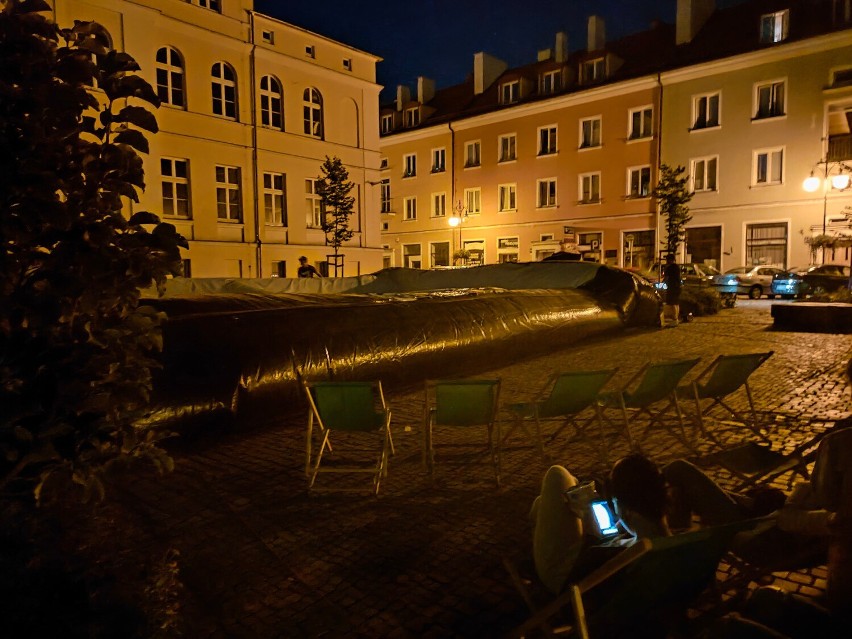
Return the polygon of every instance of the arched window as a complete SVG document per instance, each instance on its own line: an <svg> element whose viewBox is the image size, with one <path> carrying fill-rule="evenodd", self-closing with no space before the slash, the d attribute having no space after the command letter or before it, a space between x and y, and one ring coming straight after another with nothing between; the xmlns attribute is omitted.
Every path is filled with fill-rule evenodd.
<svg viewBox="0 0 852 639"><path fill-rule="evenodd" d="M304 90L303 99L304 127L305 134L321 139L323 139L324 134L323 127L323 112L322 97L318 90L312 88L308 88Z"/></svg>
<svg viewBox="0 0 852 639"><path fill-rule="evenodd" d="M179 53L171 47L163 47L156 52L156 84L157 94L161 103L179 107L185 107L184 80L184 73L183 62Z"/></svg>
<svg viewBox="0 0 852 639"><path fill-rule="evenodd" d="M275 77L267 75L262 77L260 81L260 98L261 120L262 126L283 130L282 92L280 83Z"/></svg>
<svg viewBox="0 0 852 639"><path fill-rule="evenodd" d="M225 62L218 62L213 65L211 73L212 77L212 103L213 113L231 119L237 119L236 77L233 68Z"/></svg>

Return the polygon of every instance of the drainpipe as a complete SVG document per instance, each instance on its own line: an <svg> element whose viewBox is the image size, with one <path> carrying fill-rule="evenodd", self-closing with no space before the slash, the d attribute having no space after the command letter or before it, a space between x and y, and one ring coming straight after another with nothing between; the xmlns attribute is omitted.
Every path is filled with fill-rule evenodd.
<svg viewBox="0 0 852 639"><path fill-rule="evenodd" d="M251 127L251 153L253 205L255 244L256 278L263 278L262 261L262 243L259 231L259 194L258 171L258 147L257 124L256 68L255 64L256 48L255 37L254 12L249 10L249 41L251 45L250 56L250 99L251 115L250 119Z"/></svg>
<svg viewBox="0 0 852 639"><path fill-rule="evenodd" d="M454 136L455 132L452 126L452 122L448 122L448 127L451 134L450 158L451 162L451 191L452 195L451 208L455 207L456 184L455 175L455 166L454 159L455 155L454 148Z"/></svg>
<svg viewBox="0 0 852 639"><path fill-rule="evenodd" d="M661 73L657 72L658 99L658 106L656 118L657 141L656 146L657 176L659 182L660 172L660 167L662 163L662 130L663 90L663 85L661 79ZM654 252L658 253L661 240L661 217L659 203L655 197L655 234L657 241L657 245ZM659 255L655 254L653 257L655 263Z"/></svg>

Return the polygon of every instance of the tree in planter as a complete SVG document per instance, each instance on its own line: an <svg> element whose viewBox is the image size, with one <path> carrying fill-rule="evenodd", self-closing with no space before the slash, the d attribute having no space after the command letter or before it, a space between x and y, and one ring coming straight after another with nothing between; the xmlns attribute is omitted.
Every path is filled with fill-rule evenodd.
<svg viewBox="0 0 852 639"><path fill-rule="evenodd" d="M326 244L333 248L334 276L343 275L342 255L339 258L339 250L342 245L353 237L354 233L349 226L349 218L352 213L355 198L349 195L354 186L352 182L348 181L349 176L348 172L338 157L330 158L326 155L326 159L321 166L322 175L318 178L316 190L324 205L324 215L322 223L322 229L326 236Z"/></svg>
<svg viewBox="0 0 852 639"><path fill-rule="evenodd" d="M663 163L660 167L660 174L658 182L652 193L657 200L661 214L665 219L666 232L665 249L666 254L675 255L679 246L685 239L685 226L691 219L688 204L693 195L687 188L688 177L685 173L685 168L681 166L672 167Z"/></svg>
<svg viewBox="0 0 852 639"><path fill-rule="evenodd" d="M162 223L150 212L122 215L122 198L138 201L138 192L145 187L140 153L149 151L143 131L157 132L156 118L144 105L159 106L159 100L150 85L134 73L140 68L129 55L109 49L109 37L103 26L77 21L72 29L61 29L38 13L51 9L43 0L4 0L0 21L0 235L0 490L22 485L34 489L38 499L50 485L82 486L84 498L103 496L109 471L145 457L161 470L171 468L171 460L157 444L159 435L134 428L134 421L148 403L154 352L162 347L161 314L139 303L141 289L155 284L161 290L168 275L180 273L179 246L187 246L172 225Z"/></svg>

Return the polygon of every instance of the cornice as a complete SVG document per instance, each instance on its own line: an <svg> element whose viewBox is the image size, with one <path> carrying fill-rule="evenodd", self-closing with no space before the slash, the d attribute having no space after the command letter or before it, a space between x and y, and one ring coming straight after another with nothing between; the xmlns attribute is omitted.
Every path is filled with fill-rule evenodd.
<svg viewBox="0 0 852 639"><path fill-rule="evenodd" d="M443 123L394 134L386 137L380 137L380 147L383 148L387 146L417 141L430 138L438 135L451 133L452 131L449 123Z"/></svg>

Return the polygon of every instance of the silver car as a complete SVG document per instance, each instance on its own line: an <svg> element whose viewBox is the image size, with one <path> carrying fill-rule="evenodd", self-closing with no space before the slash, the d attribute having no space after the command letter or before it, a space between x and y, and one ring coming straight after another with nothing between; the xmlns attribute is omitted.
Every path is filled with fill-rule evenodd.
<svg viewBox="0 0 852 639"><path fill-rule="evenodd" d="M752 267L738 267L729 270L715 278L717 289L721 292L744 294L753 299L758 299L764 294L771 298L775 298L771 290L774 275L786 273L783 269L769 266L754 266Z"/></svg>

